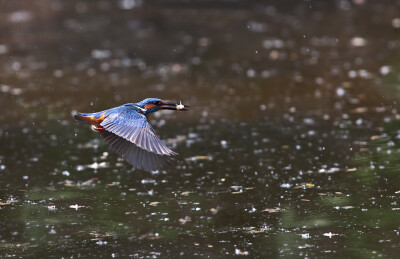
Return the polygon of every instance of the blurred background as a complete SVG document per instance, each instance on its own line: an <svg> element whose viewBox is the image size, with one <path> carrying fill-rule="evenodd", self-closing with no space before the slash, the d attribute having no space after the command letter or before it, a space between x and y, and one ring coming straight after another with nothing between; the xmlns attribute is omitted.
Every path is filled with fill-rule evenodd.
<svg viewBox="0 0 400 259"><path fill-rule="evenodd" d="M400 245L400 155L400 120L398 99L400 95L400 1L340 0L246 1L112 0L86 1L70 0L0 1L0 255L7 257L98 257L168 258L180 256L219 257L243 256L254 257L395 257ZM112 152L96 132L75 124L72 115L77 112L99 111L130 102L137 102L147 97L157 97L190 105L190 112L158 112L149 120L165 143L180 154L172 167L150 173L134 169Z"/></svg>

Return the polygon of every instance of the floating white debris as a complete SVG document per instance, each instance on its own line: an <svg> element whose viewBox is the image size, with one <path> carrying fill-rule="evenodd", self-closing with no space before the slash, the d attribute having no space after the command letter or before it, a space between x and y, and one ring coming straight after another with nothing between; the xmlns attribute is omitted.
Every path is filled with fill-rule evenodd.
<svg viewBox="0 0 400 259"><path fill-rule="evenodd" d="M400 18L396 18L392 20L392 26L395 28L400 28Z"/></svg>
<svg viewBox="0 0 400 259"><path fill-rule="evenodd" d="M249 31L256 32L265 32L267 29L267 25L264 23L253 21L249 21L247 25L247 29L248 27Z"/></svg>
<svg viewBox="0 0 400 259"><path fill-rule="evenodd" d="M360 69L358 72L359 77L366 79L372 78L372 74L368 71L364 69Z"/></svg>
<svg viewBox="0 0 400 259"><path fill-rule="evenodd" d="M98 245L106 245L109 243L106 241L99 240L95 243Z"/></svg>
<svg viewBox="0 0 400 259"><path fill-rule="evenodd" d="M325 233L322 235L326 236L330 238L332 238L332 236L334 236L339 235L331 232L327 232L329 233Z"/></svg>
<svg viewBox="0 0 400 259"><path fill-rule="evenodd" d="M23 91L21 88L15 88L8 85L1 84L0 87L0 91L6 93L10 93L12 95L21 95Z"/></svg>
<svg viewBox="0 0 400 259"><path fill-rule="evenodd" d="M351 40L351 45L357 47L362 47L367 45L367 40L365 38L359 37L353 37Z"/></svg>
<svg viewBox="0 0 400 259"><path fill-rule="evenodd" d="M247 77L252 78L254 78L256 74L256 71L253 69L251 68L247 70L246 73Z"/></svg>
<svg viewBox="0 0 400 259"><path fill-rule="evenodd" d="M391 71L391 67L389 66L383 66L380 68L380 72L382 75L386 75L390 73Z"/></svg>
<svg viewBox="0 0 400 259"><path fill-rule="evenodd" d="M54 205L50 205L52 206L47 206L48 210L52 211L56 210L56 206Z"/></svg>
<svg viewBox="0 0 400 259"><path fill-rule="evenodd" d="M0 56L2 54L6 54L8 52L8 48L7 45L1 44L0 45Z"/></svg>
<svg viewBox="0 0 400 259"><path fill-rule="evenodd" d="M76 205L71 205L68 207L76 210L78 210L79 208L83 208L86 206L80 206L82 205L74 204Z"/></svg>
<svg viewBox="0 0 400 259"><path fill-rule="evenodd" d="M336 95L339 97L343 97L341 96L345 95L346 92L343 88L339 87L336 89Z"/></svg>
<svg viewBox="0 0 400 259"><path fill-rule="evenodd" d="M221 142L220 143L222 148L227 148L228 144L226 140L221 140Z"/></svg>
<svg viewBox="0 0 400 259"><path fill-rule="evenodd" d="M288 183L284 183L279 186L282 188L291 188L292 186L292 184Z"/></svg>
<svg viewBox="0 0 400 259"><path fill-rule="evenodd" d="M66 176L70 176L70 173L68 171L64 171L63 170L62 175Z"/></svg>
<svg viewBox="0 0 400 259"><path fill-rule="evenodd" d="M310 234L308 233L303 233L305 234L300 234L301 238L303 239L307 239L311 238Z"/></svg>
<svg viewBox="0 0 400 259"><path fill-rule="evenodd" d="M103 50L96 49L92 50L91 54L92 58L97 59L105 59L111 57L111 51L109 50Z"/></svg>
<svg viewBox="0 0 400 259"><path fill-rule="evenodd" d="M214 159L210 156L204 155L200 155L198 156L197 156L186 158L186 161L193 161L195 162L201 160L212 160Z"/></svg>
<svg viewBox="0 0 400 259"><path fill-rule="evenodd" d="M192 222L191 217L187 216L184 217L186 218L181 218L177 221L182 224L186 224L187 222L191 222L191 220Z"/></svg>
<svg viewBox="0 0 400 259"><path fill-rule="evenodd" d="M120 0L118 5L119 5L120 8L124 10L128 10L141 6L143 2L143 0Z"/></svg>
<svg viewBox="0 0 400 259"><path fill-rule="evenodd" d="M155 201L154 202L150 202L149 205L152 206L156 206L161 202Z"/></svg>
<svg viewBox="0 0 400 259"><path fill-rule="evenodd" d="M303 120L304 124L309 125L314 125L315 123L314 119L312 118L304 118Z"/></svg>
<svg viewBox="0 0 400 259"><path fill-rule="evenodd" d="M94 162L93 164L85 165L79 165L75 168L79 171L81 171L87 168L96 169L103 168L107 168L109 167L109 163L105 162L101 162L101 163Z"/></svg>
<svg viewBox="0 0 400 259"><path fill-rule="evenodd" d="M33 16L31 15L33 14L27 11L22 10L13 12L9 15L9 19L14 23L20 23L27 22L31 20Z"/></svg>
<svg viewBox="0 0 400 259"><path fill-rule="evenodd" d="M243 251L241 250L236 248L235 251L235 255L247 255L250 253L247 251Z"/></svg>
<svg viewBox="0 0 400 259"><path fill-rule="evenodd" d="M264 40L262 44L265 49L278 48L283 48L285 45L284 41L279 39L266 39L268 40Z"/></svg>
<svg viewBox="0 0 400 259"><path fill-rule="evenodd" d="M358 74L357 71L353 70L349 70L351 71L348 71L348 76L351 78L356 78Z"/></svg>

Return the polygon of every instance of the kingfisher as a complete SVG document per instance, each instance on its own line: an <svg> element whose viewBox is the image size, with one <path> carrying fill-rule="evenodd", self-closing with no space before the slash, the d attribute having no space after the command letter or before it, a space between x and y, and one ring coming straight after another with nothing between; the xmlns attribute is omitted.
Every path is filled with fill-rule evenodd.
<svg viewBox="0 0 400 259"><path fill-rule="evenodd" d="M172 157L178 154L166 146L159 138L147 119L149 115L160 110L171 110L186 111L189 106L166 101L156 98L148 98L136 103L127 103L117 107L93 113L79 113L74 116L75 120L82 124L90 124L95 131L99 132L100 136L103 138L113 151L120 155L135 168L150 171L156 170L161 168L170 162Z"/></svg>

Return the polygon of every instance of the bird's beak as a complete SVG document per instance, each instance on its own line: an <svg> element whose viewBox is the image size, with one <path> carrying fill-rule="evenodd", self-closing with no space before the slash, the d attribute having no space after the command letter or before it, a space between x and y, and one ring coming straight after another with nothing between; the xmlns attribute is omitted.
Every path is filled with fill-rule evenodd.
<svg viewBox="0 0 400 259"><path fill-rule="evenodd" d="M187 111L189 106L185 105L181 104L183 103L178 104L171 102L163 102L163 104L159 106L160 109L173 110L178 110Z"/></svg>

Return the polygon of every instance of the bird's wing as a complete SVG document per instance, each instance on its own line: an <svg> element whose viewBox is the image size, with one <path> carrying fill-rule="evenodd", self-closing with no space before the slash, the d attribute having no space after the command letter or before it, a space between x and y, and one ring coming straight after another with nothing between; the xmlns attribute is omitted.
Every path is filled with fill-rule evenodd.
<svg viewBox="0 0 400 259"><path fill-rule="evenodd" d="M118 154L123 156L127 162L134 166L135 168L150 171L156 170L172 162L171 158L168 156L159 155L141 148L122 137L118 136L117 135L106 130L99 131L99 133L110 146L112 150Z"/></svg>
<svg viewBox="0 0 400 259"><path fill-rule="evenodd" d="M140 148L146 151L154 153L160 155L168 155L166 156L176 155L176 153L171 150L160 140L151 126L148 122L145 116L137 112L133 112L127 108L127 109L117 113L113 113L103 120L104 121L100 124L105 130L125 139L130 142L136 145Z"/></svg>

